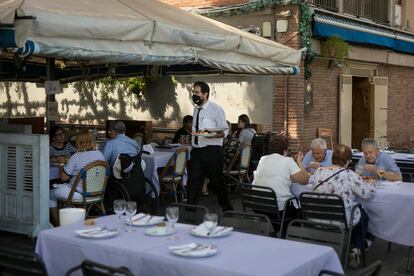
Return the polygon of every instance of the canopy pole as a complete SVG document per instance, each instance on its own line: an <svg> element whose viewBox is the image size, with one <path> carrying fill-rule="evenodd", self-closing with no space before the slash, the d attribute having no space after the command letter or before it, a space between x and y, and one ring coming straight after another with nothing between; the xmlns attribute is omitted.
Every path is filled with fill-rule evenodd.
<svg viewBox="0 0 414 276"><path fill-rule="evenodd" d="M51 81L55 80L55 58L47 58L46 75L46 79L47 81ZM55 94L47 94L46 97L46 116L47 132L49 132L51 128L55 125L55 121L49 120L49 116L48 112L49 108L49 102L54 102L56 101L55 96Z"/></svg>

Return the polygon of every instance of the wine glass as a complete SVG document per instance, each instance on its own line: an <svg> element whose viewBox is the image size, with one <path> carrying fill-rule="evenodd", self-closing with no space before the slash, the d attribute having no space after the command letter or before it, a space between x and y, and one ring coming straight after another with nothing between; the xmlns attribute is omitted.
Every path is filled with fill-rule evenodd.
<svg viewBox="0 0 414 276"><path fill-rule="evenodd" d="M364 167L361 165L357 165L355 168L355 173L359 176L361 176L363 172Z"/></svg>
<svg viewBox="0 0 414 276"><path fill-rule="evenodd" d="M176 206L169 206L171 207L167 207L166 212L166 217L169 223L170 227L170 231L173 232L174 232L175 228L174 229L174 224L178 221L179 215L179 208Z"/></svg>
<svg viewBox="0 0 414 276"><path fill-rule="evenodd" d="M121 225L121 216L125 213L126 205L126 201L122 199L116 199L118 200L114 200L113 204L113 208L115 213L118 217L118 220Z"/></svg>
<svg viewBox="0 0 414 276"><path fill-rule="evenodd" d="M213 236L214 231L217 226L218 222L218 218L217 214L213 213L206 213L204 217L204 225L208 231L208 236L210 240L211 238L212 234Z"/></svg>
<svg viewBox="0 0 414 276"><path fill-rule="evenodd" d="M129 229L128 232L132 232L132 217L136 214L137 208L137 203L134 201L127 201L126 203L126 207L125 212L128 218Z"/></svg>
<svg viewBox="0 0 414 276"><path fill-rule="evenodd" d="M383 165L379 165L378 167L377 165L377 174L380 178L380 180L379 184L382 184L382 178L385 172L385 167Z"/></svg>

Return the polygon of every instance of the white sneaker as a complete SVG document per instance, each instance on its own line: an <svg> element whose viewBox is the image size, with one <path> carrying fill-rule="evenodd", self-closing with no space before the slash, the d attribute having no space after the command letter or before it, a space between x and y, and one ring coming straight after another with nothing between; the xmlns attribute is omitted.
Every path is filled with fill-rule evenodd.
<svg viewBox="0 0 414 276"><path fill-rule="evenodd" d="M354 269L358 269L360 265L361 261L361 250L357 248L353 248L350 253L349 256L349 266Z"/></svg>

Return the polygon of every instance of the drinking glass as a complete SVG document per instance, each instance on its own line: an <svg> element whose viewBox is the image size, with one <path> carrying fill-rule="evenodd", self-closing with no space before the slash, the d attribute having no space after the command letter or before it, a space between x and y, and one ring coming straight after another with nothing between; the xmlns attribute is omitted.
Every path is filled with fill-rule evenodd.
<svg viewBox="0 0 414 276"><path fill-rule="evenodd" d="M379 184L382 184L382 178L385 172L385 167L380 165L378 166L377 167L377 173L380 178L380 180Z"/></svg>
<svg viewBox="0 0 414 276"><path fill-rule="evenodd" d="M361 165L357 165L355 168L355 173L359 176L361 176L363 172L363 166Z"/></svg>
<svg viewBox="0 0 414 276"><path fill-rule="evenodd" d="M118 220L121 225L121 216L125 213L126 207L126 201L122 199L116 199L118 200L114 200L113 204L113 208L115 213L118 217Z"/></svg>
<svg viewBox="0 0 414 276"><path fill-rule="evenodd" d="M125 212L128 218L129 225L129 229L128 232L132 232L133 231L132 226L132 217L136 214L137 208L137 203L134 201L127 201L126 203L126 207Z"/></svg>
<svg viewBox="0 0 414 276"><path fill-rule="evenodd" d="M218 218L217 214L213 213L206 213L204 217L204 225L208 231L209 240L210 239L211 239L212 234L213 236L214 231L217 226L218 222Z"/></svg>
<svg viewBox="0 0 414 276"><path fill-rule="evenodd" d="M179 208L175 206L169 206L171 207L167 207L166 212L166 217L169 223L170 227L170 231L173 232L174 230L174 224L178 221L179 215Z"/></svg>

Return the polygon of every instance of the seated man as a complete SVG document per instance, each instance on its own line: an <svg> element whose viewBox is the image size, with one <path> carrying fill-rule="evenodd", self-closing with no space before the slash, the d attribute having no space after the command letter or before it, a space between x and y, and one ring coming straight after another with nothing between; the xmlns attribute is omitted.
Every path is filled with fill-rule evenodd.
<svg viewBox="0 0 414 276"><path fill-rule="evenodd" d="M145 185L143 180L143 173L140 167L141 160L139 155L140 151L140 147L135 140L130 138L125 135L126 128L124 123L121 121L112 121L109 126L109 135L111 139L106 142L102 151L106 161L108 162L111 168L111 176L109 180L109 185L115 180L113 176L113 168L119 155L122 154L126 157L137 157L134 168L131 172L129 177L121 179L121 182L128 192L132 200L137 201L138 207L142 204L145 193Z"/></svg>
<svg viewBox="0 0 414 276"><path fill-rule="evenodd" d="M358 164L363 170L362 176L375 177L379 176L382 172L382 178L392 181L402 181L402 175L400 169L397 165L394 159L384 152L380 152L378 144L376 140L369 138L365 138L362 142L361 148L364 154L364 156L359 160Z"/></svg>
<svg viewBox="0 0 414 276"><path fill-rule="evenodd" d="M127 154L131 156L136 156L140 152L140 148L136 141L130 138L125 135L126 128L124 123L121 121L112 121L109 126L109 135L111 139L106 142L102 150L104 156L111 168L112 168L118 155L122 153Z"/></svg>
<svg viewBox="0 0 414 276"><path fill-rule="evenodd" d="M186 115L183 119L183 126L179 129L177 131L174 136L173 141L173 143L190 144L191 142L191 133L192 129L193 117L190 115Z"/></svg>
<svg viewBox="0 0 414 276"><path fill-rule="evenodd" d="M310 150L305 156L303 160L303 164L306 169L309 173L313 173L320 167L328 166L332 165L332 150L327 149L327 146L326 141L321 138L317 138L312 141L310 146Z"/></svg>

